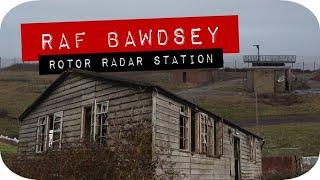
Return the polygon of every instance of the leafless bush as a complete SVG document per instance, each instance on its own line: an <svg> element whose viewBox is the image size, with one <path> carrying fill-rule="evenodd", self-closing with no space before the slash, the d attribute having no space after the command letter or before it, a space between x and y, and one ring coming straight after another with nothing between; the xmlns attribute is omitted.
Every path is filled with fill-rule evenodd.
<svg viewBox="0 0 320 180"><path fill-rule="evenodd" d="M70 146L69 148L64 148L59 151L47 151L36 156L26 157L26 156L17 158L11 157L9 161L6 162L9 168L21 176L38 179L122 179L159 179L156 175L156 168L166 166L157 156L152 156L151 135L151 130L152 128L145 125L147 123L140 123L142 124L132 126L126 131L119 130L116 137L111 135L106 144L90 143ZM174 172L167 169L162 177L169 177L173 177Z"/></svg>
<svg viewBox="0 0 320 180"><path fill-rule="evenodd" d="M269 172L264 174L262 179L265 180L280 180L294 178L302 174L298 173L292 172L287 171L285 172L279 172L275 170L271 170L273 171L269 171Z"/></svg>
<svg viewBox="0 0 320 180"><path fill-rule="evenodd" d="M301 103L304 101L300 97L294 94L263 94L265 95L260 95L259 99L262 103L270 105L280 105L289 106L295 104Z"/></svg>
<svg viewBox="0 0 320 180"><path fill-rule="evenodd" d="M8 116L8 111L2 108L0 108L0 118L3 118Z"/></svg>

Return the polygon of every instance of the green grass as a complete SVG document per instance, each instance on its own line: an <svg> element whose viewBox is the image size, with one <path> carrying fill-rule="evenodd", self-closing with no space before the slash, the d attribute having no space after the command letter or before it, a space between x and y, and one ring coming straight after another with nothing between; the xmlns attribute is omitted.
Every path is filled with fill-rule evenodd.
<svg viewBox="0 0 320 180"><path fill-rule="evenodd" d="M5 135L11 137L16 137L18 136L19 126L18 121L14 119L0 118L0 134Z"/></svg>
<svg viewBox="0 0 320 180"><path fill-rule="evenodd" d="M235 71L231 71L227 72L228 71L221 71L221 69L218 73L218 77L217 77L218 79L216 80L220 81L224 81L234 79L241 79L245 77L246 73L246 72Z"/></svg>
<svg viewBox="0 0 320 180"><path fill-rule="evenodd" d="M244 89L243 85L231 85L229 86L222 86L215 89L216 90L227 92L244 92L245 89Z"/></svg>
<svg viewBox="0 0 320 180"><path fill-rule="evenodd" d="M320 151L320 123L298 123L296 124L273 125L269 126L262 126L260 130L261 134L259 135L264 138L265 142L263 149L263 153L265 156L280 155L285 155L300 154L306 156L317 156ZM253 132L255 132L255 128L248 128Z"/></svg>
<svg viewBox="0 0 320 180"><path fill-rule="evenodd" d="M134 72L134 74L133 75L129 74L122 76L124 78L128 78L130 79L143 81L151 83L159 86L166 89L166 90L175 91L182 89L185 89L197 86L199 85L195 83L186 83L178 82L172 83L170 80L170 73L168 72L158 71L160 72L146 72L149 74L138 72Z"/></svg>
<svg viewBox="0 0 320 180"><path fill-rule="evenodd" d="M54 77L50 76L39 76L37 72L27 72L5 71L0 71L0 134L5 135L12 137L17 137L19 129L18 123L17 119L22 112L32 103L43 89L47 85L52 81Z"/></svg>
<svg viewBox="0 0 320 180"><path fill-rule="evenodd" d="M236 120L255 119L255 98L249 96L235 95L223 95L218 96L209 96L202 98L196 99L196 103L205 108L227 119ZM258 104L259 111L259 115L261 119L267 119L271 117L279 116L297 115L320 116L320 95L309 95L307 96L303 96L301 102L290 105L278 105L266 104L260 101Z"/></svg>
<svg viewBox="0 0 320 180"><path fill-rule="evenodd" d="M0 152L3 154L13 154L17 152L17 146L12 145L0 142Z"/></svg>
<svg viewBox="0 0 320 180"><path fill-rule="evenodd" d="M0 116L0 134L9 136L13 137L14 136L16 137L18 133L18 123L17 119L20 114L27 108L38 95L38 94L31 92L20 92L23 88L23 83L9 82L1 82L0 85L0 109L3 111L7 112L7 115L4 115Z"/></svg>

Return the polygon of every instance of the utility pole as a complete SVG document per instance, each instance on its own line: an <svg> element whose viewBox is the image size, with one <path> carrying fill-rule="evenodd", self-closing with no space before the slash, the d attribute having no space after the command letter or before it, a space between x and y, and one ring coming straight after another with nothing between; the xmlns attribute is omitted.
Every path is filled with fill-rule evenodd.
<svg viewBox="0 0 320 180"><path fill-rule="evenodd" d="M0 59L0 70L2 68L1 63L1 56Z"/></svg>
<svg viewBox="0 0 320 180"><path fill-rule="evenodd" d="M256 99L256 132L258 136L259 134L259 120L258 115L259 117L258 112L258 102L257 91L257 89L255 93Z"/></svg>
<svg viewBox="0 0 320 180"><path fill-rule="evenodd" d="M264 84L259 84L261 85L258 85L254 87L255 95L255 103L256 119L256 133L259 137L260 134L259 123L259 116L258 101L258 89L264 86Z"/></svg>
<svg viewBox="0 0 320 180"><path fill-rule="evenodd" d="M260 61L260 45L252 45L257 48L258 57L258 61Z"/></svg>

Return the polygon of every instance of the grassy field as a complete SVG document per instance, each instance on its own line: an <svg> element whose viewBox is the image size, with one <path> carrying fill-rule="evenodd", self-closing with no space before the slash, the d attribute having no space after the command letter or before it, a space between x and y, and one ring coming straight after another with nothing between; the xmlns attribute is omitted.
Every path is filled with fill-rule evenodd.
<svg viewBox="0 0 320 180"><path fill-rule="evenodd" d="M18 133L18 123L17 118L35 99L42 91L52 81L54 77L50 76L40 76L34 72L25 72L5 71L1 71L0 74L0 134L5 135L12 137L17 137Z"/></svg>
<svg viewBox="0 0 320 180"><path fill-rule="evenodd" d="M244 89L243 85L239 84L241 85L237 85L223 86L219 87L214 90L217 90L225 92L244 92L245 89Z"/></svg>
<svg viewBox="0 0 320 180"><path fill-rule="evenodd" d="M320 118L318 123L283 124L279 125L262 126L260 130L260 136L265 139L265 144L263 148L263 155L266 156L293 155L299 155L309 156L313 155L317 156L320 150ZM255 99L253 95L245 93L242 84L222 85L216 89L223 92L234 92L234 95L217 95L208 96L204 98L200 98L196 100L199 105L223 117L231 120L238 121L249 119L254 120L255 118ZM286 121L287 116L296 117L320 117L320 95L305 95L301 96L289 95L284 96L274 97L258 97L259 118L267 120L272 118ZM304 74L304 78L309 78L314 76L314 73ZM254 133L256 132L255 128L246 128Z"/></svg>
<svg viewBox="0 0 320 180"><path fill-rule="evenodd" d="M220 96L209 96L204 98L200 98L196 100L199 105L219 115L228 119L234 120L255 119L255 97L236 95L222 95ZM277 105L273 104L269 104L265 102L264 103L260 97L258 105L259 111L259 115L262 119L266 119L273 116L304 115L309 115L320 116L320 95L307 95L302 97L298 97L300 102L289 105L282 105L281 103Z"/></svg>
<svg viewBox="0 0 320 180"><path fill-rule="evenodd" d="M261 134L265 141L265 144L263 148L263 153L265 156L299 154L306 156L317 156L320 150L320 123L299 123L295 124L274 125L268 126L262 126L260 130ZM247 128L253 132L255 132L255 128Z"/></svg>
<svg viewBox="0 0 320 180"><path fill-rule="evenodd" d="M17 146L12 145L1 142L0 143L0 152L3 154L13 154L17 152Z"/></svg>

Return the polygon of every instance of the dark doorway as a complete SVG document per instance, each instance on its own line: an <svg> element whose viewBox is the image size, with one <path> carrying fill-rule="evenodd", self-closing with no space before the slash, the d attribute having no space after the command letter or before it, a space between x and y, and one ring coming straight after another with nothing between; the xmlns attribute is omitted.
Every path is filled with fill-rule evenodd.
<svg viewBox="0 0 320 180"><path fill-rule="evenodd" d="M240 178L240 174L241 170L240 165L240 139L238 137L234 137L234 160L235 176L235 180L239 180Z"/></svg>
<svg viewBox="0 0 320 180"><path fill-rule="evenodd" d="M86 142L90 142L91 132L91 124L93 117L92 111L92 107L90 106L86 107L84 107L84 134L83 138L84 136L84 141Z"/></svg>
<svg viewBox="0 0 320 180"><path fill-rule="evenodd" d="M285 89L286 91L290 91L290 87L288 77L289 77L289 73L287 70L285 73Z"/></svg>
<svg viewBox="0 0 320 180"><path fill-rule="evenodd" d="M196 138L196 117L195 119L196 112L193 110L191 110L191 152L195 152Z"/></svg>
<svg viewBox="0 0 320 180"><path fill-rule="evenodd" d="M184 76L182 78L184 83L187 82L187 73L185 72L184 71L182 75Z"/></svg>

